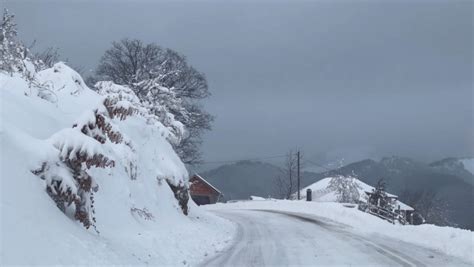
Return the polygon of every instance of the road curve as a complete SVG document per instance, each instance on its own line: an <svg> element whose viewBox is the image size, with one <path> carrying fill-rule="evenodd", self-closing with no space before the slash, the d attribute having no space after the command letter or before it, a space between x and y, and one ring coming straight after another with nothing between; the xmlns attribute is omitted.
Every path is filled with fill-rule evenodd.
<svg viewBox="0 0 474 267"><path fill-rule="evenodd" d="M380 236L362 236L352 233L349 227L322 220L308 215L259 210L215 210L215 214L235 222L238 226L236 237L233 244L226 250L202 263L202 266L326 266L330 265L347 266L457 266L471 266L456 258L445 255L439 252L412 244Z"/></svg>

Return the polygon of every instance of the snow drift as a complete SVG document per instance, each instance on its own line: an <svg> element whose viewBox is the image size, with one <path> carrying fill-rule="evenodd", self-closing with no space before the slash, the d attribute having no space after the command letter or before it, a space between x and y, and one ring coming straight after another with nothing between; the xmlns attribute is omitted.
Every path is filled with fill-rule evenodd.
<svg viewBox="0 0 474 267"><path fill-rule="evenodd" d="M1 236L0 258L2 264L174 264L187 264L200 261L205 255L213 253L224 245L232 230L228 222L202 212L190 202L189 217L183 214L184 209L172 188L186 188L188 173L170 143L179 141L182 125L175 120L167 127L146 111L128 88L105 82L97 84L98 93L88 88L79 74L63 63L58 63L53 67L34 74L34 83L18 73L8 74L0 73L1 107L0 139L1 143ZM78 210L87 212L91 228L86 230L87 224L77 218Z"/></svg>

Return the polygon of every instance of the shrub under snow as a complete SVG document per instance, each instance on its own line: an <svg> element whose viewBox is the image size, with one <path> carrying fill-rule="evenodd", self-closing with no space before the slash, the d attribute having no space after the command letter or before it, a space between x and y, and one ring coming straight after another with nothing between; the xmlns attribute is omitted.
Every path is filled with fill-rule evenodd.
<svg viewBox="0 0 474 267"><path fill-rule="evenodd" d="M56 97L56 101L47 101L37 96L29 81L20 73L0 73L1 107L0 111L1 165L1 212L2 216L0 258L2 264L141 264L181 264L185 260L190 263L202 260L204 252L215 253L215 248L224 247L223 240L230 238L230 228L227 222L203 213L193 206L183 205L187 197L188 175L184 165L174 151L171 142L180 138L179 133L165 126L136 101L136 97L127 90L111 92L115 85L108 83L109 91L105 90L98 94L85 86L77 73L61 62L51 68L35 73L35 79L42 84L50 84L51 94ZM89 232L81 226L94 226L97 232ZM189 212L189 217L184 216L183 212Z"/></svg>

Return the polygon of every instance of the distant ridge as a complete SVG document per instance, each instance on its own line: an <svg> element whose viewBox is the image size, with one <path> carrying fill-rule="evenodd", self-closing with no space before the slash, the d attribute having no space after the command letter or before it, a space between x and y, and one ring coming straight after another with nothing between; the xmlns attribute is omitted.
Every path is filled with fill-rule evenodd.
<svg viewBox="0 0 474 267"><path fill-rule="evenodd" d="M405 157L390 156L392 157L385 157L378 161L370 159L358 161L333 170L319 173L309 172L302 172L301 188L309 185L326 177L337 175L350 175L358 177L361 181L374 186L381 177L387 182L387 190L400 196L405 191L413 192L426 190L436 192L438 196L448 201L451 211L451 219L460 226L465 228L474 229L474 215L472 211L472 206L474 195L473 187L474 175L468 171L472 158L448 158L428 164ZM251 196L275 197L274 179L280 173L280 168L268 163L252 161L241 161L234 164L227 164L201 174L223 192L226 200L235 199L247 199Z"/></svg>

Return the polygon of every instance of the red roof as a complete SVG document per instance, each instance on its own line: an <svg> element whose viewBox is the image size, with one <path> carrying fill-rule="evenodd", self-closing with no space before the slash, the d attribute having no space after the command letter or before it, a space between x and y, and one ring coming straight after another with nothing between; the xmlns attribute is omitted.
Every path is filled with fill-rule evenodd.
<svg viewBox="0 0 474 267"><path fill-rule="evenodd" d="M223 195L220 191L207 181L202 177L198 174L196 173L192 176L202 181L203 182L219 194L222 195Z"/></svg>

